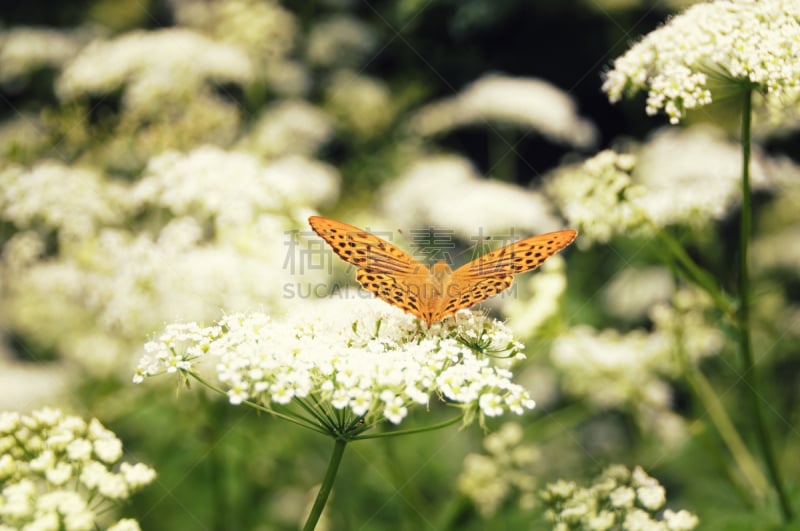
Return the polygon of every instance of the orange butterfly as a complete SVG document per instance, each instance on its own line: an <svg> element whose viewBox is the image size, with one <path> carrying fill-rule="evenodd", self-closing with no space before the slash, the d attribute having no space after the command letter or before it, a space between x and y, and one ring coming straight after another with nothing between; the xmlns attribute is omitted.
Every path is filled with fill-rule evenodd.
<svg viewBox="0 0 800 531"><path fill-rule="evenodd" d="M422 320L428 326L503 291L512 284L513 275L535 269L545 260L571 243L577 236L576 230L564 230L526 238L500 248L466 264L453 271L445 261L439 261L430 269L396 246L359 228L326 217L312 216L308 221L313 230L323 238L341 258L357 267L356 278L362 286L382 300Z"/></svg>

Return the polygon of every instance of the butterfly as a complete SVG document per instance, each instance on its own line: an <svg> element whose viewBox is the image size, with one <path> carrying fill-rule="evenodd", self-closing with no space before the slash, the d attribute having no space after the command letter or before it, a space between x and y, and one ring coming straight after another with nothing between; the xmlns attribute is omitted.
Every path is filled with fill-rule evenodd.
<svg viewBox="0 0 800 531"><path fill-rule="evenodd" d="M308 219L311 228L328 243L339 257L357 267L356 278L360 285L382 300L418 318L428 326L501 292L511 285L514 275L535 269L548 258L570 244L577 237L577 231L569 229L525 238L486 254L458 268L454 272L444 260L434 264L430 269L396 246L359 228L325 217L313 216Z"/></svg>

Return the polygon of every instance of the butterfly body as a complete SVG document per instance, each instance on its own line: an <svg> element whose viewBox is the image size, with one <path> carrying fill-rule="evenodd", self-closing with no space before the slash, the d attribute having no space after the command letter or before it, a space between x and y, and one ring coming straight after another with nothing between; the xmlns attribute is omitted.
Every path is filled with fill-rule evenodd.
<svg viewBox="0 0 800 531"><path fill-rule="evenodd" d="M434 264L430 269L394 245L359 228L328 218L313 216L308 219L311 226L333 249L338 256L357 267L356 280L366 289L379 298L421 319L428 326L507 289L513 281L513 275L536 268L548 257L561 250L575 239L577 231L565 230L526 238L491 252L454 270L444 260Z"/></svg>

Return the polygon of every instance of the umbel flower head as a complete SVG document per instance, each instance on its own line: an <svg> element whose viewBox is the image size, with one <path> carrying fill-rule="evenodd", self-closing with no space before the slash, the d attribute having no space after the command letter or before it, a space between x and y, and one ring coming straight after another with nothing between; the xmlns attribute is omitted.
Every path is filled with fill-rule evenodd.
<svg viewBox="0 0 800 531"><path fill-rule="evenodd" d="M46 408L25 416L15 412L0 412L0 531L15 529L85 531L98 529L98 525L111 523L107 513L112 505L128 498L130 493L151 482L155 477L155 471L142 464L121 463L117 471L111 470L123 455L122 442L96 419L87 422L80 417L64 415L60 410ZM134 531L139 529L138 523L131 519L121 519L107 529L117 531Z"/></svg>
<svg viewBox="0 0 800 531"><path fill-rule="evenodd" d="M580 487L575 482L562 480L549 484L541 494L547 509L545 515L555 524L553 529L560 531L592 529L601 530L619 529L649 531L687 531L693 529L700 522L696 516L686 510L674 511L666 508L660 518L655 515L666 503L665 489L639 466L632 471L622 465L610 465L587 487Z"/></svg>
<svg viewBox="0 0 800 531"><path fill-rule="evenodd" d="M467 421L472 415L497 416L509 411L520 414L535 405L523 387L512 382L508 364L522 357L521 348L504 325L480 314L465 311L426 330L410 316L377 300L318 301L303 306L281 321L261 313L229 315L213 326L203 327L195 323L170 324L157 340L148 343L133 382L165 372L193 377L226 394L232 404L248 403L321 432L341 436L353 436L385 419L399 425L413 405L427 406L433 396L462 407ZM210 385L200 374L205 361L212 362L219 385Z"/></svg>
<svg viewBox="0 0 800 531"><path fill-rule="evenodd" d="M678 123L688 110L705 105L743 85L755 88L763 96L767 111L774 118L780 118L781 111L800 102L800 63L797 59L800 55L800 4L795 0L719 0L694 5L662 27L650 33L615 61L612 70L607 73L603 86L611 101L617 101L624 95L644 90L648 92L646 112L652 116L663 109L673 124Z"/></svg>

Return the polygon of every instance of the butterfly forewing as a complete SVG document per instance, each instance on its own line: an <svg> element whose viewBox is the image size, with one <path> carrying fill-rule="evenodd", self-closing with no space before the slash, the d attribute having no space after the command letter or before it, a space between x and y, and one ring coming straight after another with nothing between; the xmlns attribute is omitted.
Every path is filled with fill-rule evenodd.
<svg viewBox="0 0 800 531"><path fill-rule="evenodd" d="M365 268L373 272L400 275L414 275L427 272L427 268L408 254L396 246L374 235L353 226L334 220L317 216L313 216L308 219L312 229L324 239L333 249L335 253L348 263Z"/></svg>
<svg viewBox="0 0 800 531"><path fill-rule="evenodd" d="M453 275L461 279L487 277L485 276L516 274L535 269L549 257L553 255L571 243L578 234L573 230L563 230L555 232L529 237L510 244L488 253L457 269Z"/></svg>

